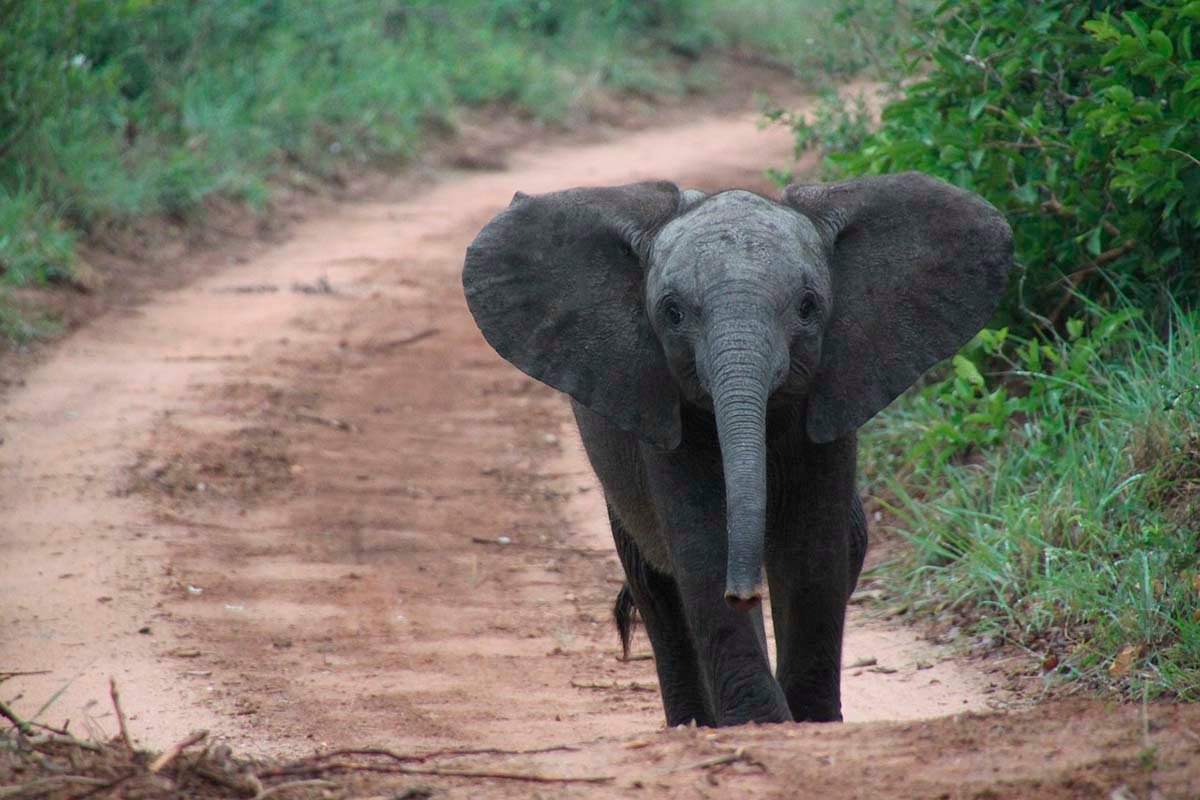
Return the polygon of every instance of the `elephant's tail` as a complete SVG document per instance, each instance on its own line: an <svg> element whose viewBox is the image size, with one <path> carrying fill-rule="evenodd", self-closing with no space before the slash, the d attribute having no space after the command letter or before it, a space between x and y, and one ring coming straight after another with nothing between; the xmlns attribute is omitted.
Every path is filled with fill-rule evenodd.
<svg viewBox="0 0 1200 800"><path fill-rule="evenodd" d="M622 657L625 661L629 658L632 632L637 612L632 593L628 583L624 583L617 594L613 609L613 615L622 647Z"/></svg>

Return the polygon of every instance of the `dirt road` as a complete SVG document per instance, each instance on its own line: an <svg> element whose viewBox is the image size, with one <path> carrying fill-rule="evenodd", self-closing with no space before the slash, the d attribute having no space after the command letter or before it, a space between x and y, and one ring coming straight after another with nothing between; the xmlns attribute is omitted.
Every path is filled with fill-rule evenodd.
<svg viewBox="0 0 1200 800"><path fill-rule="evenodd" d="M1194 710L1163 707L1159 727L1144 734L1137 710L1077 705L1055 726L1038 709L999 716L950 716L985 709L1002 698L987 675L855 606L845 662L875 662L845 672L846 726L664 732L651 661L622 661L607 613L621 574L603 523L602 500L575 441L563 399L502 363L483 343L465 309L458 278L466 243L514 193L662 177L705 190L735 185L767 190L760 169L787 161L791 143L785 131L757 129L755 112L745 111L587 144L527 148L499 172L449 172L305 222L285 242L132 311L106 316L69 339L0 406L0 672L31 671L3 684L17 711L52 722L112 735L107 678L117 678L135 738L158 749L202 726L244 752L285 756L330 747L561 749L500 759L561 773L613 779L553 787L579 796L694 796L727 781L749 796L792 796L796 780L816 780L831 797L904 789L920 796L1006 789L995 796L1037 796L1037 786L1076 791L1185 787L1200 747L1181 735L1162 742L1152 736L1200 726ZM455 796L528 795L528 785L446 779L437 789ZM1157 746L1158 771L1138 767L1145 747ZM756 757L730 755L744 743Z"/></svg>

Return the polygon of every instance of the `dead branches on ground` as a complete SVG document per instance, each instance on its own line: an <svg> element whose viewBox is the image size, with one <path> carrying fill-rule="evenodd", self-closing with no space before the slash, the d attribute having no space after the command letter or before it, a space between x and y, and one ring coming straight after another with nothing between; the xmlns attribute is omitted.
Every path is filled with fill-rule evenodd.
<svg viewBox="0 0 1200 800"><path fill-rule="evenodd" d="M341 749L315 754L295 761L271 763L235 758L228 746L210 743L207 731L195 731L157 755L135 748L116 682L110 681L110 694L119 732L109 742L83 741L61 732L38 733L39 723L24 720L8 706L0 706L0 715L12 725L0 733L0 800L30 800L60 797L82 798L108 796L119 786L121 793L156 800L178 797L213 798L239 797L250 799L313 797L351 785L355 775L429 776L461 781L511 781L542 784L595 784L615 781L613 774L566 774L515 767L505 763L478 761L484 757L510 758L580 749L569 745L512 750L496 748L446 749L409 753L377 748Z"/></svg>

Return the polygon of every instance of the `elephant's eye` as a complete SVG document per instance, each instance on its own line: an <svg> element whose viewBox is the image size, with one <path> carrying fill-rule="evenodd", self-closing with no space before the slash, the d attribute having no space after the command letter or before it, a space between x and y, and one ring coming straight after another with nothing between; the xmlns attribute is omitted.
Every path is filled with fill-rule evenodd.
<svg viewBox="0 0 1200 800"><path fill-rule="evenodd" d="M677 303L668 297L661 305L662 314L672 326L677 326L682 323L684 317L684 313Z"/></svg>
<svg viewBox="0 0 1200 800"><path fill-rule="evenodd" d="M811 292L805 292L801 297L798 306L798 312L802 321L811 321L817 310L817 300L815 294Z"/></svg>

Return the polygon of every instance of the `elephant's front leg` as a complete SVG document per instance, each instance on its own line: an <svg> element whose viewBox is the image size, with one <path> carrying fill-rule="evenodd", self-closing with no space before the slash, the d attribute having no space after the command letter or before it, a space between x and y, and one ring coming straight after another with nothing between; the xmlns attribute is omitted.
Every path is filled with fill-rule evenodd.
<svg viewBox="0 0 1200 800"><path fill-rule="evenodd" d="M654 652L654 656L667 725L674 726L694 722L699 726L712 727L715 722L706 686L700 674L697 657L682 609L678 588L672 577L661 573L648 563L618 517L610 506L609 517L617 551L626 575L627 584L644 624Z"/></svg>
<svg viewBox="0 0 1200 800"><path fill-rule="evenodd" d="M685 454L657 453L648 457L649 484L662 490L654 493L661 526L669 540L671 563L702 676L713 704L716 724L722 726L754 722L779 722L792 720L785 695L771 673L769 661L760 635L761 615L733 610L725 600L727 549L723 486L719 463Z"/></svg>
<svg viewBox="0 0 1200 800"><path fill-rule="evenodd" d="M794 718L799 721L838 721L842 720L840 691L842 643L846 606L865 553L865 526L856 493L856 440L852 435L826 445L807 444L795 470L772 480L781 490L772 506L771 525L767 543L766 562L777 651L777 675Z"/></svg>

